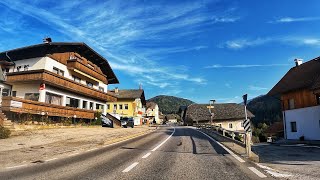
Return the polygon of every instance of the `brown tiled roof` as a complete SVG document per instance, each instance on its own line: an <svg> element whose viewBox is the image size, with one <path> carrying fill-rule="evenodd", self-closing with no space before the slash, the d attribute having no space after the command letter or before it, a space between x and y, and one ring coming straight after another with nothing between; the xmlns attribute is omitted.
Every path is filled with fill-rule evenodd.
<svg viewBox="0 0 320 180"><path fill-rule="evenodd" d="M275 95L280 94L294 90L305 88L312 89L320 88L320 57L318 57L314 59L304 63L296 67L296 66L291 68L285 75L267 94L272 96Z"/></svg>
<svg viewBox="0 0 320 180"><path fill-rule="evenodd" d="M268 133L276 133L283 132L284 130L284 126L282 121L280 122L276 122L272 124L272 125L267 128L265 132Z"/></svg>
<svg viewBox="0 0 320 180"><path fill-rule="evenodd" d="M148 108L155 109L155 108L157 104L154 102L147 102L146 105L147 110Z"/></svg>
<svg viewBox="0 0 320 180"><path fill-rule="evenodd" d="M212 119L218 121L221 120L245 119L244 109L244 105L233 103L225 103L221 104L214 104L214 108L210 110L214 113L214 118ZM210 121L211 116L208 107L207 109L208 104L193 104L187 107L186 118L191 119L194 121ZM255 116L248 110L247 109L248 117L249 118L251 118Z"/></svg>
<svg viewBox="0 0 320 180"><path fill-rule="evenodd" d="M113 95L119 99L119 100L124 99L132 99L141 98L141 100L144 105L146 104L145 99L144 90L142 89L125 89L121 90L119 89L117 94L115 91L116 90L111 90L107 92Z"/></svg>

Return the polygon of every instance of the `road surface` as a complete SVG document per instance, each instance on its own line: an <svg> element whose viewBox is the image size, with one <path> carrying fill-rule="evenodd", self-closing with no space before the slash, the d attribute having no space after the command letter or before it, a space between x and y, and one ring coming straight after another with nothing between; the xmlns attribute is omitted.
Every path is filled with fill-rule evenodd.
<svg viewBox="0 0 320 180"><path fill-rule="evenodd" d="M216 142L200 132L192 128L184 127L161 127L157 131L131 140L93 150L82 154L76 154L63 158L46 161L41 160L19 166L0 169L0 179L98 179L194 179L217 179L221 180L226 179L258 179L263 176L259 172L254 165L248 162L241 162L226 150ZM263 179L270 179L268 177Z"/></svg>

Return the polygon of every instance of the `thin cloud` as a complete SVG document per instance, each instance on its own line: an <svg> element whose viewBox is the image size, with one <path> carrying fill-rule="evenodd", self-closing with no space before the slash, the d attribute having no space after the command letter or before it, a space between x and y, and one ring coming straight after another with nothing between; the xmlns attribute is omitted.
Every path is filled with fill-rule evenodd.
<svg viewBox="0 0 320 180"><path fill-rule="evenodd" d="M268 88L256 86L254 85L250 85L249 88L249 90L254 91L258 91L267 90Z"/></svg>
<svg viewBox="0 0 320 180"><path fill-rule="evenodd" d="M216 64L214 65L206 66L205 68L211 69L228 68L247 68L264 67L272 67L285 66L289 66L293 64L246 64L230 65L224 65Z"/></svg>
<svg viewBox="0 0 320 180"><path fill-rule="evenodd" d="M272 21L269 21L269 23L285 23L300 22L312 21L316 21L320 20L320 17L301 17L297 18L289 17L282 17L284 18L280 18Z"/></svg>

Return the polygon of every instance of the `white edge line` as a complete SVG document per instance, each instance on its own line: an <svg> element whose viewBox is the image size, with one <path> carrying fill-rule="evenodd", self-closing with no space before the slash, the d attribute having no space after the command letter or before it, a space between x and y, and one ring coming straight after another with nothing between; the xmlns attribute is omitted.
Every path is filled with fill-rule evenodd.
<svg viewBox="0 0 320 180"><path fill-rule="evenodd" d="M79 154L81 153L75 153L68 155L69 156L74 156Z"/></svg>
<svg viewBox="0 0 320 180"><path fill-rule="evenodd" d="M27 164L22 164L24 165L19 165L10 167L6 167L6 169L11 169L20 167L27 166Z"/></svg>
<svg viewBox="0 0 320 180"><path fill-rule="evenodd" d="M155 147L155 148L150 151L154 152L155 151L162 146L165 142L169 140L175 132L175 126L174 128L173 126L174 130L171 135L167 138L161 143Z"/></svg>
<svg viewBox="0 0 320 180"><path fill-rule="evenodd" d="M53 158L51 159L46 160L44 161L48 161L46 162L51 161L58 159L59 158Z"/></svg>
<svg viewBox="0 0 320 180"><path fill-rule="evenodd" d="M258 176L261 178L266 178L267 176L262 173L255 168L253 167L247 167Z"/></svg>
<svg viewBox="0 0 320 180"><path fill-rule="evenodd" d="M244 160L235 154L230 150L223 145L219 142L214 139L208 135L198 130L195 130L203 134L213 141L219 145L224 149L231 155L240 162L242 163L246 162Z"/></svg>
<svg viewBox="0 0 320 180"><path fill-rule="evenodd" d="M151 152L150 152L146 154L142 157L144 159L148 157L150 154L151 156Z"/></svg>
<svg viewBox="0 0 320 180"><path fill-rule="evenodd" d="M87 152L93 151L98 149L99 148L95 148L87 150Z"/></svg>
<svg viewBox="0 0 320 180"><path fill-rule="evenodd" d="M139 164L139 162L135 162L122 171L123 173L128 172L132 169Z"/></svg>

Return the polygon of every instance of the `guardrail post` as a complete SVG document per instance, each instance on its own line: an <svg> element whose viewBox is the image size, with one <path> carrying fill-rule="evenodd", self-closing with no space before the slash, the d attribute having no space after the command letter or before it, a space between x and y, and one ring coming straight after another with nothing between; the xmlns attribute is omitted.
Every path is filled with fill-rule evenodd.
<svg viewBox="0 0 320 180"><path fill-rule="evenodd" d="M235 140L235 133L233 131L231 134L233 140Z"/></svg>
<svg viewBox="0 0 320 180"><path fill-rule="evenodd" d="M223 136L225 136L225 130L222 130Z"/></svg>

